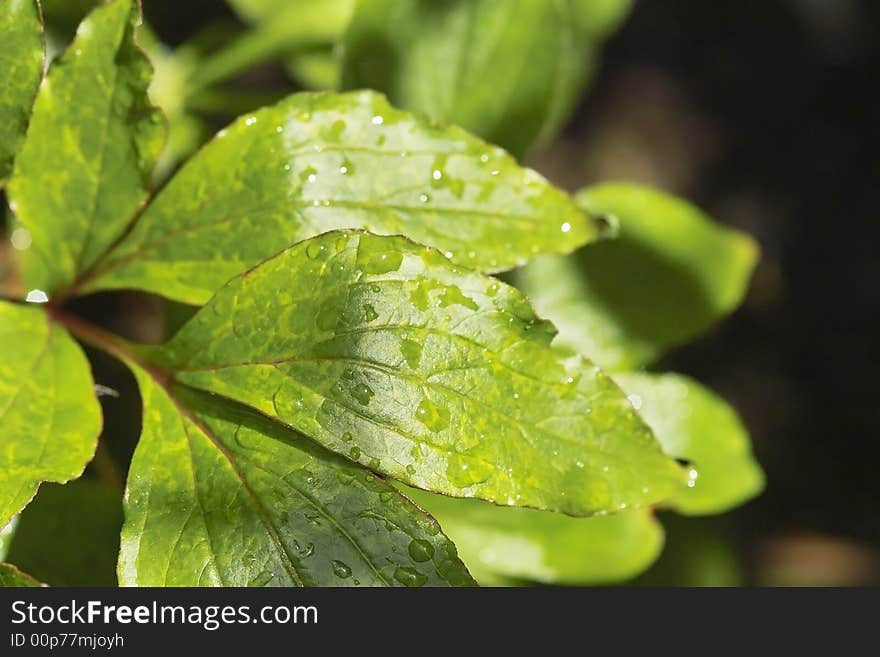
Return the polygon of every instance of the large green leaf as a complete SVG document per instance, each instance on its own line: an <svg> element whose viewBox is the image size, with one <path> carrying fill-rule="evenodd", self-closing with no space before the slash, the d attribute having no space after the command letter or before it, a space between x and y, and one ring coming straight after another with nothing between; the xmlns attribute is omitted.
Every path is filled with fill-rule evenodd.
<svg viewBox="0 0 880 657"><path fill-rule="evenodd" d="M27 574L23 573L14 566L6 563L0 563L0 588L17 587L21 588L26 587L38 587L42 585L39 582Z"/></svg>
<svg viewBox="0 0 880 657"><path fill-rule="evenodd" d="M415 586L470 585L474 583L437 523L384 481L326 451L301 436L234 403L180 387L169 390L141 370L136 370L145 407L143 434L131 466L125 502L126 514L119 565L119 580L122 585L255 586Z"/></svg>
<svg viewBox="0 0 880 657"><path fill-rule="evenodd" d="M123 232L146 198L152 169L161 150L164 133L164 120L146 97L152 68L133 40L139 13L135 0L115 0L94 10L81 24L73 44L53 65L37 96L27 138L17 158L9 187L10 203L22 226L30 232L34 245L23 253L24 276L28 287L53 292L62 289L93 264Z"/></svg>
<svg viewBox="0 0 880 657"><path fill-rule="evenodd" d="M121 492L103 483L86 479L82 479L63 485L51 484L42 486L34 500L22 513L6 560L51 586L116 586L116 563L119 547L119 535L122 524L122 509Z"/></svg>
<svg viewBox="0 0 880 657"><path fill-rule="evenodd" d="M42 481L64 482L79 476L94 453L101 426L101 411L93 390L93 384L88 362L80 349L63 328L49 322L47 314L38 308L0 301L0 343L7 345L0 361L0 518L0 526L4 525L29 502Z"/></svg>
<svg viewBox="0 0 880 657"><path fill-rule="evenodd" d="M471 573L484 585L528 581L549 584L584 585L604 584L622 581L638 575L655 561L663 547L663 529L648 508L593 518L574 518L550 512L516 508L501 508L479 500L461 500L410 489L406 492L440 522L446 533L454 542Z"/></svg>
<svg viewBox="0 0 880 657"><path fill-rule="evenodd" d="M343 88L369 87L386 92L394 103L410 109L417 109L458 124L521 156L536 139L553 135L568 116L590 74L599 40L626 14L631 0L510 0L501 3L496 0L359 0L343 43Z"/></svg>
<svg viewBox="0 0 880 657"><path fill-rule="evenodd" d="M0 169L0 185L11 174L13 158L23 140L31 109L42 76L44 63L43 29L36 0L0 0L0 81Z"/></svg>
<svg viewBox="0 0 880 657"><path fill-rule="evenodd" d="M678 511L691 515L718 513L731 509L760 493L764 484L764 474L752 454L748 433L734 409L711 391L689 378L675 374L656 375L640 373L621 373L614 376L616 382L626 391L644 419L651 427L668 455L691 462L689 482L670 502Z"/></svg>
<svg viewBox="0 0 880 657"><path fill-rule="evenodd" d="M520 168L508 155L456 128L448 128L390 107L382 96L369 92L346 94L298 94L234 123L187 164L147 209L132 232L88 286L88 290L127 287L150 290L189 303L204 303L227 279L297 241L336 228L362 228L381 233L401 234L442 249L453 261L482 270L500 270L522 263L537 252L567 252L597 236L599 227L566 196L530 170Z"/></svg>
<svg viewBox="0 0 880 657"><path fill-rule="evenodd" d="M607 369L633 369L655 360L665 349L687 341L732 310L743 300L759 251L751 237L716 223L689 203L653 189L631 184L605 184L582 191L576 198L584 208L599 216L609 215L620 223L618 238L592 245L565 257L542 257L517 273L516 283L532 300L539 313L551 319L560 328L559 344L583 353Z"/></svg>
<svg viewBox="0 0 880 657"><path fill-rule="evenodd" d="M538 319L520 293L492 278L457 268L441 253L397 237L382 237L354 231L339 231L301 242L230 282L163 348L148 354L182 382L238 400L301 431L336 452L414 486L458 496L474 496L505 504L551 509L578 515L655 503L668 497L682 482L685 474L665 455L615 383L581 357L566 357L550 347L554 328Z"/></svg>

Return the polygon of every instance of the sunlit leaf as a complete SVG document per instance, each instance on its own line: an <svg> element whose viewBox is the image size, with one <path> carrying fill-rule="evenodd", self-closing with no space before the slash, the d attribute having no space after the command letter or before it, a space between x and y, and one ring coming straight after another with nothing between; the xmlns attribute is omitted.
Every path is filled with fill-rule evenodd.
<svg viewBox="0 0 880 657"><path fill-rule="evenodd" d="M140 370L136 371L145 407L143 434L131 467L125 502L126 514L118 574L122 585L181 586L437 586L474 584L452 545L436 523L384 481L313 444L305 438L234 403L180 387L168 389Z"/></svg>
<svg viewBox="0 0 880 657"><path fill-rule="evenodd" d="M591 518L573 518L555 513L527 509L498 507L479 500L460 500L408 488L407 493L440 522L446 533L455 543L462 559L481 584L502 584L526 581L549 584L590 585L619 582L636 576L652 564L659 554L663 544L663 531L650 510L638 510Z"/></svg>
<svg viewBox="0 0 880 657"><path fill-rule="evenodd" d="M151 173L162 146L164 127L162 117L146 98L152 69L133 39L139 11L134 0L115 0L96 9L83 21L70 48L53 64L38 93L26 139L17 158L9 187L10 204L22 225L31 235L33 246L22 253L25 278L29 288L38 288L51 293L62 289L97 261L121 234L146 199Z"/></svg>
<svg viewBox="0 0 880 657"><path fill-rule="evenodd" d="M41 487L33 502L23 511L6 560L51 586L116 586L116 563L119 547L119 534L122 524L122 510L121 493L103 483L85 479L81 479L64 485L48 484Z"/></svg>
<svg viewBox="0 0 880 657"><path fill-rule="evenodd" d="M521 156L537 138L553 136L568 115L590 76L599 42L626 13L631 0L566 0L561 2L544 0L454 0L443 2L428 0L359 0L343 43L343 88L369 87L386 92L394 103L410 109L417 109L462 126Z"/></svg>
<svg viewBox="0 0 880 657"><path fill-rule="evenodd" d="M745 293L758 256L758 247L749 236L714 222L689 203L650 188L628 184L605 184L582 191L576 199L586 209L598 216L608 216L619 225L619 237L586 247L568 256L540 258L516 274L517 285L529 296L540 314L552 320L560 330L559 344L585 354L606 369L632 369L652 362L669 347L688 341L738 306Z"/></svg>
<svg viewBox="0 0 880 657"><path fill-rule="evenodd" d="M295 94L279 104L239 119L186 164L144 213L137 225L86 289L131 287L152 291L187 303L204 303L226 280L295 242L335 228L364 228L380 233L401 234L444 250L454 262L483 270L501 270L524 262L538 252L568 252L598 235L598 225L582 213L569 198L532 171L521 168L506 154L456 128L444 127L389 106L383 97L370 92L346 94Z"/></svg>
<svg viewBox="0 0 880 657"><path fill-rule="evenodd" d="M625 390L645 421L649 424L668 455L690 462L691 476L687 484L669 503L679 511L693 515L723 512L739 505L758 494L764 487L764 474L752 454L748 433L735 410L722 399L692 379L676 374L657 375L638 373L621 373L614 376L616 382Z"/></svg>
<svg viewBox="0 0 880 657"><path fill-rule="evenodd" d="M503 504L538 507L582 515L662 501L683 482L684 473L660 449L621 391L601 371L579 357L566 357L550 346L554 328L538 319L520 293L492 278L457 268L438 252L399 238L340 231L302 242L228 283L165 347L149 355L182 382L238 400L288 424L336 452L414 486L458 496L476 496Z"/></svg>
<svg viewBox="0 0 880 657"><path fill-rule="evenodd" d="M32 106L42 75L44 63L43 29L36 0L0 0L0 80L0 150L0 185L11 174L13 157L23 141Z"/></svg>
<svg viewBox="0 0 880 657"><path fill-rule="evenodd" d="M0 343L15 347L4 349L0 366L0 516L0 526L4 525L30 501L42 481L64 482L79 476L93 455L101 425L101 411L94 393L89 365L80 349L63 328L49 322L47 314L37 308L0 301Z"/></svg>

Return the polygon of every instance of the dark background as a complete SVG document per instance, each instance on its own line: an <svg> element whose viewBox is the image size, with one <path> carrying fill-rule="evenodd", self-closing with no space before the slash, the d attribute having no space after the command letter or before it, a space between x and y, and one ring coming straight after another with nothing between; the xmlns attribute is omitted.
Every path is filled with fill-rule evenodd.
<svg viewBox="0 0 880 657"><path fill-rule="evenodd" d="M654 184L695 202L717 219L755 235L764 253L744 307L701 339L668 355L656 369L686 372L715 388L742 413L769 481L763 496L724 516L697 520L664 515L669 540L662 559L638 584L880 584L880 476L880 413L877 400L880 345L880 260L875 249L880 229L880 2L872 0L639 0L623 28L607 43L591 89L558 142L537 151L528 162L557 183L572 190L597 180L626 179ZM146 17L167 42L178 43L213 19L235 20L222 1L144 1ZM137 389L116 364L97 356L96 379L120 390L121 398L103 398L109 431L121 434L114 449L126 451L136 438L120 439L137 408ZM97 295L80 310L109 325L136 307L133 323L151 324L159 305L116 295ZM250 75L251 86L292 90L279 66L268 65ZM123 333L138 332L130 326L114 326Z"/></svg>

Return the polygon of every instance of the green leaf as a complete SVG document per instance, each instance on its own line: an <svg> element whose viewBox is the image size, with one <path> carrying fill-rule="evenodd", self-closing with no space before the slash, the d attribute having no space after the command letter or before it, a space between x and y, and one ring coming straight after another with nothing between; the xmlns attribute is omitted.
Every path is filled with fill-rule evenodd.
<svg viewBox="0 0 880 657"><path fill-rule="evenodd" d="M411 485L456 496L474 496L505 504L550 509L578 515L655 503L668 497L684 481L684 473L662 451L615 383L584 359L561 355L549 345L556 331L536 317L521 293L494 279L457 268L440 253L400 238L345 231L328 233L296 245L228 283L164 348L146 353L183 383L236 399L299 430L331 450Z"/></svg>
<svg viewBox="0 0 880 657"><path fill-rule="evenodd" d="M0 588L21 587L38 587L42 584L28 575L23 573L14 566L6 563L0 563Z"/></svg>
<svg viewBox="0 0 880 657"><path fill-rule="evenodd" d="M6 560L51 586L116 586L116 563L119 547L119 535L122 524L122 505L120 492L103 483L82 478L64 485L44 485L31 504L23 511Z"/></svg>
<svg viewBox="0 0 880 657"><path fill-rule="evenodd" d="M138 224L86 289L135 288L156 292L180 301L202 305L226 280L295 242L335 228L362 228L381 233L402 234L446 251L455 262L483 270L501 270L522 263L537 252L567 252L598 236L598 224L584 215L569 198L531 171L519 167L508 155L456 128L448 128L390 107L382 96L369 92L345 94L297 94L276 105L240 119L187 163L143 214Z"/></svg>
<svg viewBox="0 0 880 657"><path fill-rule="evenodd" d="M588 356L601 366L613 370L636 368L654 361L664 350L688 341L730 312L742 301L758 256L758 247L749 236L716 223L689 203L656 190L632 184L603 184L580 192L576 199L586 210L599 216L609 216L619 222L619 237L592 245L568 256L540 258L516 274L516 284L531 298L539 313L551 319L560 328L559 344Z"/></svg>
<svg viewBox="0 0 880 657"><path fill-rule="evenodd" d="M562 585L592 585L619 582L638 575L656 560L663 546L663 530L650 510L645 509L592 518L573 518L559 514L528 509L497 507L479 500L460 500L415 490L407 490L407 494L436 518L456 545L463 561L481 584L492 585L526 581Z"/></svg>
<svg viewBox="0 0 880 657"><path fill-rule="evenodd" d="M34 245L24 253L23 269L27 286L53 293L61 290L97 261L118 238L147 197L151 173L162 147L164 128L162 116L148 101L147 90L151 75L150 65L133 40L139 15L137 3L132 0L116 0L95 9L80 26L73 44L52 66L38 94L26 140L17 159L9 188L10 203L22 226L30 232Z"/></svg>
<svg viewBox="0 0 880 657"><path fill-rule="evenodd" d="M0 180L0 187L11 172L13 159L23 140L34 100L43 73L44 57L43 30L38 6L35 0L0 0L0 81Z"/></svg>
<svg viewBox="0 0 880 657"><path fill-rule="evenodd" d="M0 341L15 348L5 349L0 368L0 425L3 429L0 435L0 526L4 525L29 502L42 481L64 482L78 477L92 457L101 427L101 411L93 390L93 384L88 362L80 349L63 328L49 322L47 315L40 309L0 301Z"/></svg>
<svg viewBox="0 0 880 657"><path fill-rule="evenodd" d="M145 406L142 438L132 462L125 502L126 514L119 565L119 578L122 585L173 586L421 586L470 585L475 584L436 522L378 477L329 453L299 435L236 404L181 387L165 388L139 368L136 372Z"/></svg>
<svg viewBox="0 0 880 657"><path fill-rule="evenodd" d="M721 513L737 506L760 493L764 484L764 474L752 454L748 433L734 409L711 391L687 377L675 374L656 375L636 373L620 373L613 378L626 391L644 419L651 427L668 455L691 462L691 479L670 502L674 508L688 515Z"/></svg>
<svg viewBox="0 0 880 657"><path fill-rule="evenodd" d="M544 0L453 0L439 3L431 0L359 0L343 43L343 88L369 87L386 92L395 104L411 109L417 109L462 126L521 156L537 139L552 137L569 115L592 70L598 41L626 14L631 0L566 0L561 2Z"/></svg>
<svg viewBox="0 0 880 657"><path fill-rule="evenodd" d="M13 516L4 526L0 527L0 561L5 560L6 556L8 553L10 544L13 538L18 521L18 516Z"/></svg>

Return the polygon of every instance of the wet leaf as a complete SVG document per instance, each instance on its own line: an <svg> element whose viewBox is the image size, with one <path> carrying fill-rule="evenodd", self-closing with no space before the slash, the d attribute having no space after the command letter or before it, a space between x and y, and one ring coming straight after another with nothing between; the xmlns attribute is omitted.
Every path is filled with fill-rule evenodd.
<svg viewBox="0 0 880 657"><path fill-rule="evenodd" d="M631 0L567 0L560 2L541 0L454 0L443 2L427 0L359 0L343 43L343 88L371 88L386 92L395 104L427 113L462 126L520 156L538 139L552 137L572 110L593 69L598 43L627 13Z"/></svg>
<svg viewBox="0 0 880 657"><path fill-rule="evenodd" d="M454 547L433 520L378 477L331 454L301 436L234 403L181 387L165 388L143 371L136 370L145 407L143 433L131 467L125 501L126 514L119 565L119 580L122 585L177 586L438 586L474 584L458 557Z"/></svg>
<svg viewBox="0 0 880 657"><path fill-rule="evenodd" d="M539 313L551 319L560 329L559 344L584 354L607 369L633 369L652 362L667 349L693 338L736 307L744 296L758 256L758 247L748 235L718 224L683 200L649 188L630 184L606 184L581 191L576 200L596 216L609 216L619 224L619 237L588 246L568 256L540 258L516 274L517 285L531 298Z"/></svg>
<svg viewBox="0 0 880 657"><path fill-rule="evenodd" d="M4 525L32 499L40 483L45 481L64 482L78 477L92 457L101 427L101 410L94 394L91 373L84 354L63 328L50 323L46 314L37 308L0 301L0 342L16 347L5 350L0 366L0 425L3 429L0 435L0 526Z"/></svg>
<svg viewBox="0 0 880 657"><path fill-rule="evenodd" d="M44 60L43 30L36 0L0 0L0 81L0 180L0 187L11 172L14 156L23 141L33 102L42 76Z"/></svg>
<svg viewBox="0 0 880 657"><path fill-rule="evenodd" d="M42 584L27 574L23 573L14 566L6 563L0 563L0 588L19 587L38 587Z"/></svg>
<svg viewBox="0 0 880 657"><path fill-rule="evenodd" d="M476 496L503 504L538 507L579 515L659 502L679 487L684 475L673 461L663 456L653 436L612 381L581 357L568 358L550 347L554 328L538 319L520 293L492 278L458 268L438 252L402 239L341 230L302 242L230 282L163 348L148 354L183 383L236 399L297 429L337 453L411 485L456 496Z"/></svg>
<svg viewBox="0 0 880 657"><path fill-rule="evenodd" d="M11 542L14 535L18 520L18 516L14 516L4 526L0 527L0 560L5 560Z"/></svg>
<svg viewBox="0 0 880 657"><path fill-rule="evenodd" d="M690 515L720 513L740 505L760 493L764 485L764 475L752 452L748 432L734 409L711 391L690 378L675 374L620 373L614 376L615 380L627 393L643 418L651 427L668 455L688 461L691 475L687 484L669 503L676 509Z"/></svg>
<svg viewBox="0 0 880 657"><path fill-rule="evenodd" d="M137 3L132 0L115 0L96 9L82 22L72 45L52 66L37 96L27 138L16 160L9 186L10 204L23 227L31 234L33 245L22 253L25 280L29 288L38 288L50 293L60 291L97 261L122 233L146 198L151 174L164 137L164 120L146 98L151 75L150 65L133 40L139 14Z"/></svg>
<svg viewBox="0 0 880 657"><path fill-rule="evenodd" d="M447 251L455 262L484 270L499 270L523 263L537 252L566 252L598 236L597 224L583 214L570 199L533 172L519 167L508 155L456 128L447 128L389 106L383 97L370 92L346 94L300 94L237 121L184 166L146 211L132 232L87 286L89 290L130 287L149 290L186 303L203 304L226 280L295 242L335 228L364 228L380 233L401 234Z"/></svg>
<svg viewBox="0 0 880 657"><path fill-rule="evenodd" d="M119 547L119 534L122 524L122 504L120 491L100 482L81 478L64 485L50 484L42 486L34 500L22 513L6 560L51 586L116 586L116 563Z"/></svg>
<svg viewBox="0 0 880 657"><path fill-rule="evenodd" d="M501 585L523 581L561 585L593 585L620 582L638 575L656 560L663 546L663 530L651 511L645 509L592 518L574 518L551 512L513 508L502 508L477 500L459 500L408 488L407 494L434 516L457 546L462 559L480 583L486 585Z"/></svg>

